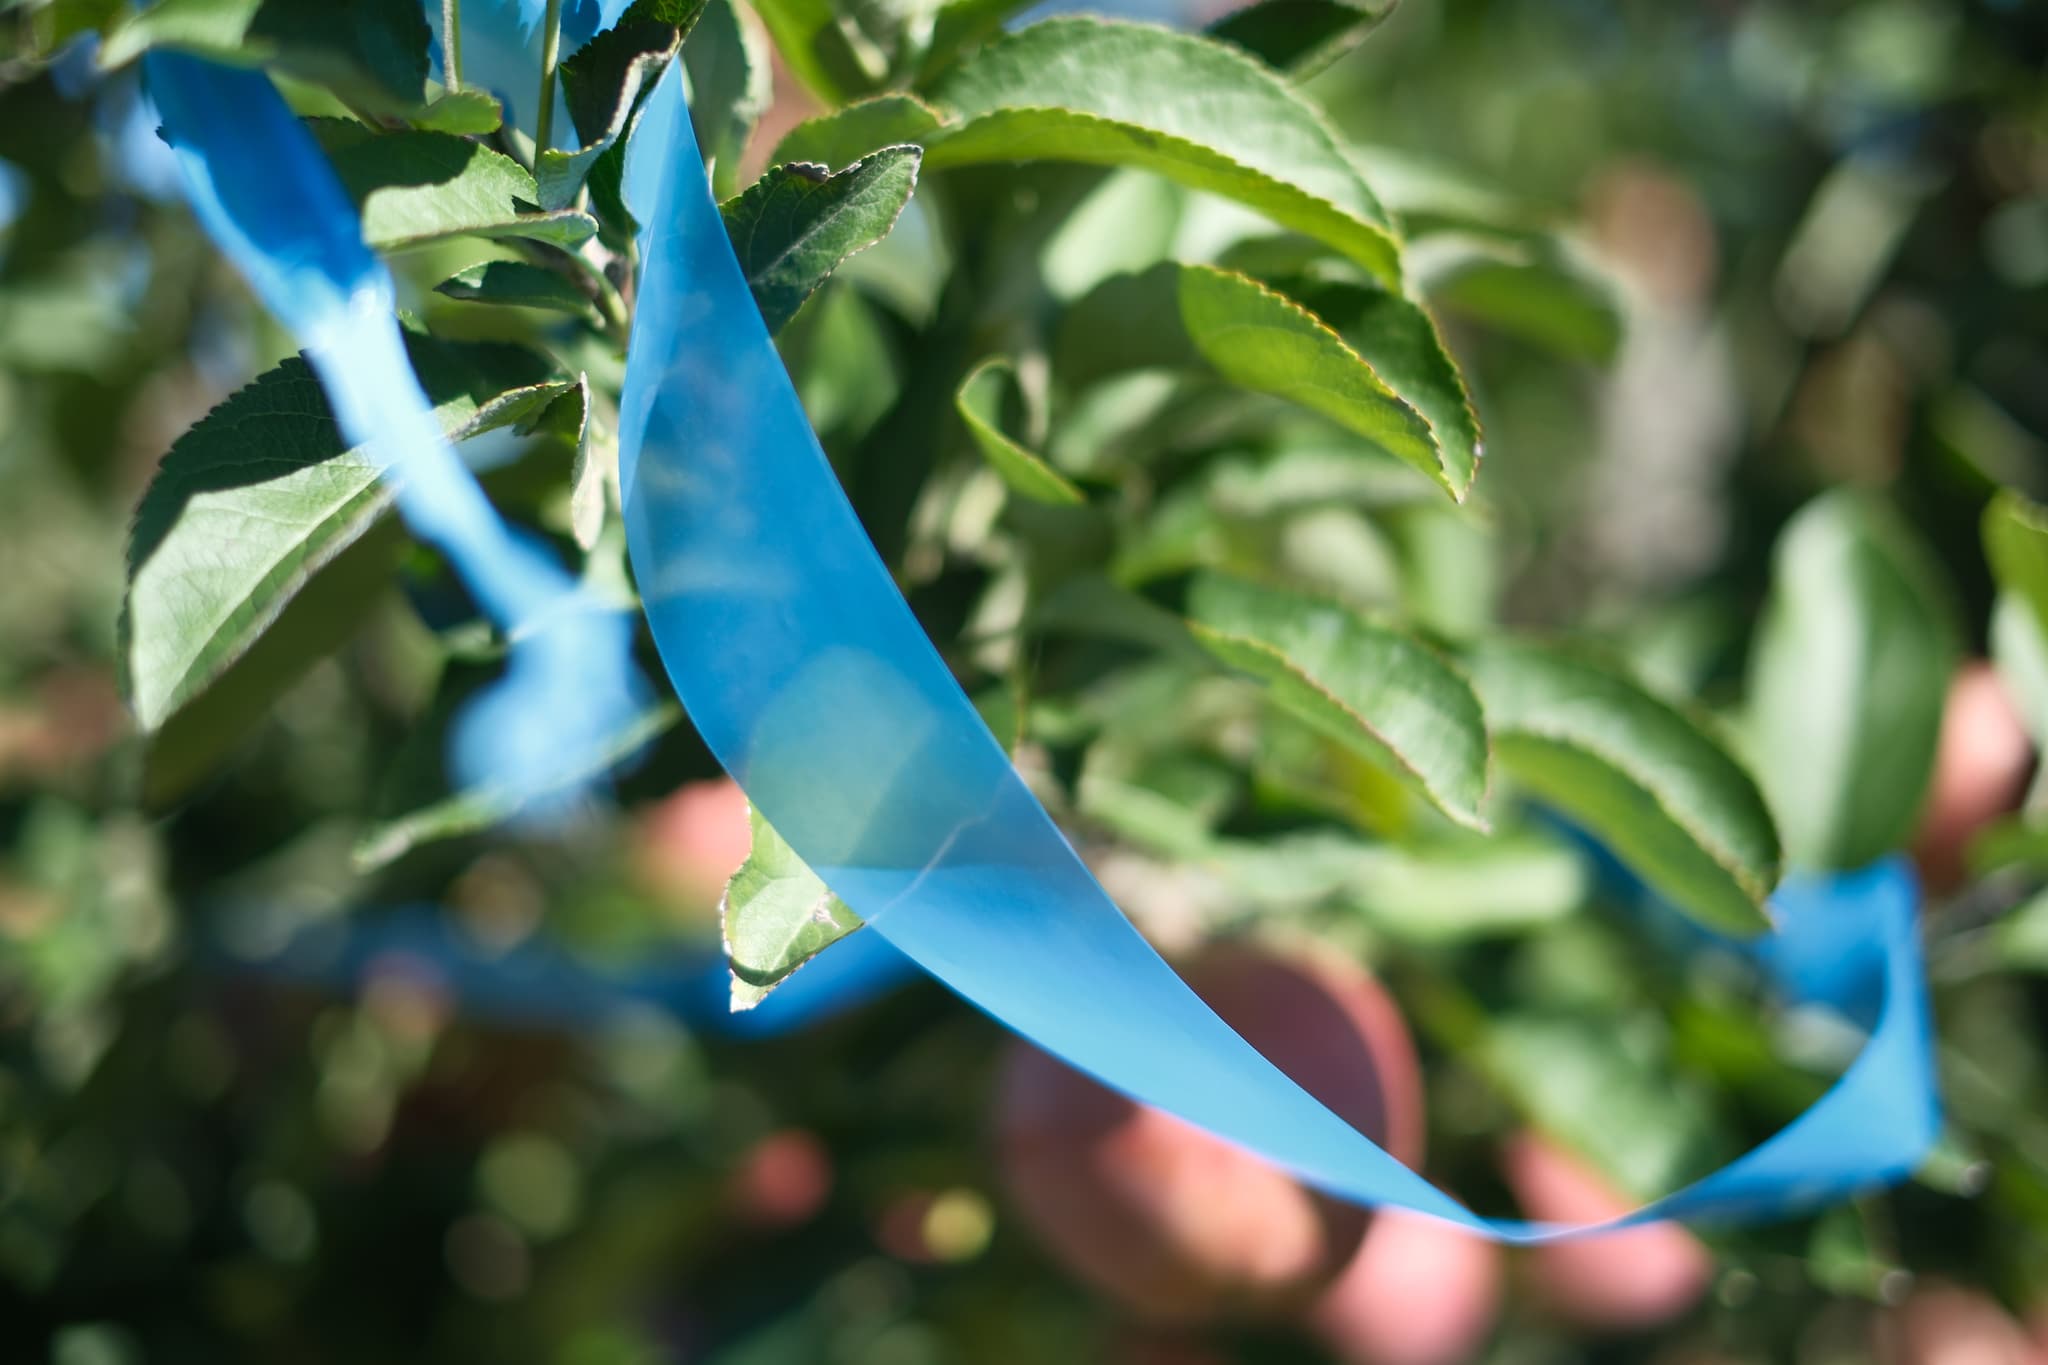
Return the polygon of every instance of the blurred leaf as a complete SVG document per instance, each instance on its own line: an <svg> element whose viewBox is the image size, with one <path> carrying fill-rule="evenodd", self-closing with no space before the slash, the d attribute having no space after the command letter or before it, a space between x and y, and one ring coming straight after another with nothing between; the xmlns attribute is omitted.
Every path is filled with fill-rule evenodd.
<svg viewBox="0 0 2048 1365"><path fill-rule="evenodd" d="M53 0L34 9L28 18L29 51L39 59L47 59L76 37L89 32L102 32L123 11L125 0Z"/></svg>
<svg viewBox="0 0 2048 1365"><path fill-rule="evenodd" d="M732 1008L737 1011L753 1008L778 984L819 952L862 926L862 921L824 885L756 811L749 810L754 842L750 856L730 880L721 904L723 935L732 976Z"/></svg>
<svg viewBox="0 0 2048 1365"><path fill-rule="evenodd" d="M1281 78L1242 51L1220 41L1151 27L1079 16L1045 20L976 50L940 80L933 98L955 118L927 142L932 168L1041 159L1148 168L1187 186L1227 197L1329 245L1391 286L1399 285L1398 247L1385 213L1320 112Z"/></svg>
<svg viewBox="0 0 2048 1365"><path fill-rule="evenodd" d="M2048 738L2048 633L2044 633L2037 611L2019 594L2009 590L2000 592L1993 609L1990 636L1991 654L1998 675L2038 750ZM2048 764L2038 766L2023 805L2030 811L2039 811L2048 800Z"/></svg>
<svg viewBox="0 0 2048 1365"><path fill-rule="evenodd" d="M1335 421L1424 473L1457 499L1469 491L1478 453L1476 432L1457 377L1432 336L1401 315L1402 304L1363 320L1361 336L1381 354L1393 373L1416 384L1413 402L1321 319L1295 301L1243 275L1209 266L1165 263L1137 275L1113 276L1066 312L1055 351L1055 372L1070 387L1130 369L1206 367L1241 387L1288 399ZM1447 418L1440 435L1418 406Z"/></svg>
<svg viewBox="0 0 2048 1365"><path fill-rule="evenodd" d="M1272 703L1296 714L1326 734L1385 763L1415 783L1427 798L1454 821L1480 831L1488 827L1479 807L1488 787L1486 726L1471 686L1431 649L1338 603L1205 573L1189 589L1189 615L1197 639L1220 660L1265 682Z"/></svg>
<svg viewBox="0 0 2048 1365"><path fill-rule="evenodd" d="M1762 905L1781 876L1781 852L1769 812L1752 778L1703 726L1606 664L1556 646L1501 639L1475 645L1462 654L1481 702L1498 760L1515 780L1601 838L1654 889L1712 929L1752 935L1770 927Z"/></svg>
<svg viewBox="0 0 2048 1365"><path fill-rule="evenodd" d="M533 176L542 209L559 210L571 207L599 159L621 138L640 99L675 54L683 34L703 8L703 0L694 0L681 24L642 21L632 16L599 34L562 62L559 71L564 100L583 146L570 151L550 147L537 152Z"/></svg>
<svg viewBox="0 0 2048 1365"><path fill-rule="evenodd" d="M592 300L563 273L524 261L491 260L471 266L435 286L436 292L458 300L550 310L590 319L597 316Z"/></svg>
<svg viewBox="0 0 2048 1365"><path fill-rule="evenodd" d="M1395 0L1373 0L1369 3L1346 3L1341 0L1258 0L1211 23L1207 34L1239 47L1298 80L1312 76L1360 44L1369 33L1395 9Z"/></svg>
<svg viewBox="0 0 2048 1365"><path fill-rule="evenodd" d="M1750 668L1751 723L1758 769L1793 865L1819 869L1855 869L1899 847L1913 829L1931 771L1956 647L1954 631L1923 551L1906 527L1875 499L1839 490L1813 500L1787 525L1774 554L1774 574Z"/></svg>
<svg viewBox="0 0 2048 1365"><path fill-rule="evenodd" d="M955 406L974 441L1009 488L1021 496L1045 503L1073 505L1086 501L1082 491L1034 453L1004 434L999 420L1008 377L1014 373L1008 359L993 358L980 363L962 383L955 396Z"/></svg>
<svg viewBox="0 0 2048 1365"><path fill-rule="evenodd" d="M255 643L320 569L367 532L388 510L392 492L367 454L344 447L317 381L304 362L294 357L234 394L176 441L141 500L129 544L129 588L121 619L123 686L143 729L156 729L203 690ZM409 337L412 359L444 430L457 439L535 418L573 384L548 378L549 364L529 351L509 346L441 342Z"/></svg>
<svg viewBox="0 0 2048 1365"><path fill-rule="evenodd" d="M2041 891L2006 915L1996 926L1995 941L2000 961L2009 968L2048 974L2048 891Z"/></svg>
<svg viewBox="0 0 2048 1365"><path fill-rule="evenodd" d="M736 253L770 333L777 332L845 259L886 237L915 189L921 153L914 146L884 148L834 174L808 164L775 167L721 210Z"/></svg>
<svg viewBox="0 0 2048 1365"><path fill-rule="evenodd" d="M407 131L380 134L345 120L320 119L310 121L345 187L362 211L365 241L382 251L401 251L454 237L525 238L567 248L594 236L598 225L589 215L571 210L543 211L536 207L541 195L532 176L514 160L466 137L441 132Z"/></svg>
<svg viewBox="0 0 2048 1365"><path fill-rule="evenodd" d="M371 825L360 837L352 852L356 870L365 873L381 869L423 845L485 831L511 818L518 811L557 792L583 789L588 783L617 766L676 725L684 714L678 704L667 699L645 709L623 728L587 753L565 762L549 776L556 779L546 789L523 788L517 793L486 787L469 788ZM453 708L437 705L438 717L421 726L421 732L432 737L436 755L445 750L444 736Z"/></svg>
<svg viewBox="0 0 2048 1365"><path fill-rule="evenodd" d="M412 0L158 0L115 27L99 51L99 66L107 71L130 63L152 48L178 49L231 65L272 69L334 90L380 112L403 113L418 108L424 98L431 33L421 6Z"/></svg>
<svg viewBox="0 0 2048 1365"><path fill-rule="evenodd" d="M1623 316L1613 285L1552 240L1529 238L1508 242L1461 234L1437 234L1412 243L1408 257L1418 287L1441 308L1565 356L1605 364L1612 360L1622 340Z"/></svg>
<svg viewBox="0 0 2048 1365"><path fill-rule="evenodd" d="M2001 590L2014 595L2031 609L2038 631L2048 635L2048 509L2008 487L1994 495L1983 514L1982 535L1986 554Z"/></svg>
<svg viewBox="0 0 2048 1365"><path fill-rule="evenodd" d="M723 201L739 190L738 172L742 154L758 120L774 99L770 47L751 10L734 0L709 0L681 50L691 90L690 110L700 149L709 161L714 195Z"/></svg>
<svg viewBox="0 0 2048 1365"><path fill-rule="evenodd" d="M771 156L772 165L809 162L840 169L884 146L922 143L941 124L938 115L927 105L910 94L890 93L873 97L799 123L785 135Z"/></svg>
<svg viewBox="0 0 2048 1365"><path fill-rule="evenodd" d="M919 82L927 79L951 62L962 49L980 45L996 34L1011 15L1030 6L1034 0L943 0L933 18L931 36L920 65Z"/></svg>
<svg viewBox="0 0 2048 1365"><path fill-rule="evenodd" d="M753 6L786 64L804 86L828 105L839 105L873 90L884 74L883 57L860 33L836 12L832 0L753 0Z"/></svg>
<svg viewBox="0 0 2048 1365"><path fill-rule="evenodd" d="M1672 1085L1666 1046L1645 1027L1631 1028L1625 1018L1518 1012L1496 1016L1487 1030L1484 1054L1488 1073L1540 1129L1586 1157L1632 1196L1645 1197L1666 1192L1700 1163L1706 1135L1714 1131L1713 1113L1691 1089Z"/></svg>

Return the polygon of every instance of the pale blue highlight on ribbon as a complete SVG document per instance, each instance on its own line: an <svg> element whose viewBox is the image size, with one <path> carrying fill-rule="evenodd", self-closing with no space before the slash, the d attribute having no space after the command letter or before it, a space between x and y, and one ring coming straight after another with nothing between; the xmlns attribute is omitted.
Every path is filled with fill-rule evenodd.
<svg viewBox="0 0 2048 1365"><path fill-rule="evenodd" d="M678 68L671 67L648 100L628 157L627 198L643 225L641 280L621 415L621 474L630 551L657 646L698 731L777 830L884 940L997 1020L1114 1088L1194 1122L1349 1200L1417 1209L1505 1241L1538 1242L1588 1231L1480 1218L1406 1168L1282 1075L1195 997L1112 904L1009 764L898 593L837 484L751 299L695 152ZM1775 900L1785 930L1759 952L1789 982L1842 1002L1863 994L1881 1003L1862 1054L1824 1098L1780 1134L1724 1169L1609 1226L1680 1216L1704 1219L1782 1215L1910 1174L1940 1128L1911 870L1895 859L1848 878L1791 880Z"/></svg>
<svg viewBox="0 0 2048 1365"><path fill-rule="evenodd" d="M519 799L564 798L575 790L570 775L637 714L645 690L631 663L632 619L584 592L540 541L506 525L445 437L410 366L397 320L391 275L364 243L358 214L313 139L265 76L171 53L151 53L145 60L145 77L182 173L186 195L203 227L249 282L265 306L295 335L319 378L345 440L368 450L394 484L398 509L416 536L443 552L480 607L511 641L506 673L457 717L451 759L460 781L491 786Z"/></svg>

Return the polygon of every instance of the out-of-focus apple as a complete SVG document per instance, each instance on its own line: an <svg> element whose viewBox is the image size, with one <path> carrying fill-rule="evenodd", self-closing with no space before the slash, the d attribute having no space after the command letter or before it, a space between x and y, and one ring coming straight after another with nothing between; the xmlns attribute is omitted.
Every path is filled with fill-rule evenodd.
<svg viewBox="0 0 2048 1365"><path fill-rule="evenodd" d="M1935 765L1914 843L1915 856L1929 890L1949 892L1961 884L1965 875L1965 856L1971 839L1988 824L2018 806L2034 759L2028 732L1996 671L1983 660L1966 663L1953 678L1947 695Z"/></svg>
<svg viewBox="0 0 2048 1365"><path fill-rule="evenodd" d="M828 1149L816 1135L804 1129L794 1128L776 1131L758 1140L742 1157L728 1178L727 1193L733 1212L742 1221L757 1228L776 1230L797 1226L811 1219L824 1205L833 1184L833 1167Z"/></svg>
<svg viewBox="0 0 2048 1365"><path fill-rule="evenodd" d="M673 901L679 909L703 911L716 906L726 883L752 850L747 798L730 779L720 778L686 784L642 813L636 834L632 860L640 879L651 891Z"/></svg>
<svg viewBox="0 0 2048 1365"><path fill-rule="evenodd" d="M1152 1320L1190 1322L1224 1316L1276 1314L1304 1309L1353 1254L1365 1232L1366 1212L1307 1189L1285 1173L1189 1124L1113 1093L1043 1053L1020 1042L1004 1058L997 1105L998 1154L1006 1187L1022 1218L1068 1270L1131 1310ZM1423 1130L1420 1068L1400 1014L1369 975L1347 959L1221 945L1204 951L1184 972L1191 986L1245 1038L1331 1109L1409 1163L1419 1158Z"/></svg>
<svg viewBox="0 0 2048 1365"><path fill-rule="evenodd" d="M1994 1300L1979 1291L1935 1283L1915 1290L1899 1307L1879 1319L1875 1332L1877 1357L1888 1365L2048 1365L2048 1352L2031 1340L2023 1327Z"/></svg>
<svg viewBox="0 0 2048 1365"><path fill-rule="evenodd" d="M1657 1326L1683 1315L1703 1297L1713 1278L1712 1260L1704 1246L1686 1230L1672 1223L1653 1223L1598 1237L1537 1247L1529 1255L1527 1271L1539 1304L1574 1326L1597 1331L1635 1331ZM1628 1212L1633 1205L1581 1160L1533 1134L1518 1135L1503 1146L1502 1173L1525 1215L1535 1221L1577 1223L1608 1220Z"/></svg>
<svg viewBox="0 0 2048 1365"><path fill-rule="evenodd" d="M1454 1365L1474 1358L1493 1326L1502 1294L1504 1255L1498 1246L1450 1224L1419 1215L1390 1211L1377 1214L1359 1251L1310 1312L1309 1323L1344 1365Z"/></svg>

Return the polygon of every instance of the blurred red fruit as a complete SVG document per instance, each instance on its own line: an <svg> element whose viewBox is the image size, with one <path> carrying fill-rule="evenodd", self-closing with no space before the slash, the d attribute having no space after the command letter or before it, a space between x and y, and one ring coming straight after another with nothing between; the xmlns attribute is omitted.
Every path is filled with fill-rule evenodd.
<svg viewBox="0 0 2048 1365"><path fill-rule="evenodd" d="M641 814L635 850L635 865L643 882L654 892L677 901L684 908L702 909L716 906L726 883L752 849L747 799L731 779L721 778L686 784Z"/></svg>
<svg viewBox="0 0 2048 1365"><path fill-rule="evenodd" d="M1357 1255L1315 1306L1308 1321L1344 1365L1452 1365L1475 1358L1494 1325L1502 1293L1503 1253L1498 1246L1439 1220L1393 1211L1377 1214Z"/></svg>
<svg viewBox="0 0 2048 1365"><path fill-rule="evenodd" d="M1993 1299L1976 1291L1953 1286L1935 1285L1916 1290L1896 1309L1879 1320L1876 1332L1877 1356L1888 1365L2048 1365L2048 1353L2031 1341L2022 1326Z"/></svg>
<svg viewBox="0 0 2048 1365"><path fill-rule="evenodd" d="M762 1138L743 1156L729 1178L728 1193L735 1216L754 1227L773 1230L797 1226L815 1216L829 1196L833 1178L830 1155L820 1138L802 1129L786 1129Z"/></svg>
<svg viewBox="0 0 2048 1365"><path fill-rule="evenodd" d="M1952 891L1966 878L1965 857L1971 839L1986 825L2019 805L2034 758L2028 732L1996 672L1988 663L1973 661L1959 669L1949 688L1935 765L1913 849L1924 879L1931 891Z"/></svg>
<svg viewBox="0 0 2048 1365"><path fill-rule="evenodd" d="M1313 1192L1265 1162L1163 1112L1136 1105L1021 1042L1008 1051L1000 1077L997 1111L999 1158L1011 1200L1050 1251L1077 1276L1137 1313L1154 1320L1188 1322L1227 1316L1298 1311L1335 1275L1361 1242L1366 1212ZM1420 1067L1401 1017L1371 977L1349 961L1225 945L1205 951L1185 972L1190 985L1244 1037L1332 1110L1411 1164L1419 1158L1423 1131Z"/></svg>
<svg viewBox="0 0 2048 1365"><path fill-rule="evenodd" d="M1672 1223L1655 1223L1595 1238L1539 1247L1530 1252L1529 1277L1542 1306L1569 1323L1591 1330L1631 1331L1653 1327L1683 1315L1701 1299L1712 1281L1713 1265L1706 1248L1686 1230ZM1537 1137L1525 1134L1506 1143L1502 1156L1502 1171L1525 1216L1536 1221L1577 1223L1610 1219L1628 1212L1633 1205L1579 1159Z"/></svg>

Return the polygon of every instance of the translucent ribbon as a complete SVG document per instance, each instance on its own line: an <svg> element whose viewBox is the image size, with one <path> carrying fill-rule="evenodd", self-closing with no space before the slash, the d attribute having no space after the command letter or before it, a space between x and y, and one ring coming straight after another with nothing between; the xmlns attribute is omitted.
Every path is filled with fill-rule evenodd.
<svg viewBox="0 0 2048 1365"><path fill-rule="evenodd" d="M512 641L506 674L460 713L452 740L452 767L463 782L486 784L520 799L565 793L594 750L625 726L638 709L643 688L630 662L632 620L586 595L542 543L507 526L447 441L412 370L397 322L392 280L382 263L364 243L358 214L319 148L264 75L160 51L145 58L145 78L179 165L187 198L204 229L301 345L347 442L365 448L394 485L398 509L416 536L442 551L484 612Z"/></svg>
<svg viewBox="0 0 2048 1365"><path fill-rule="evenodd" d="M1507 1242L1538 1242L1597 1230L1482 1218L1461 1206L1325 1108L1252 1049L1188 989L1108 899L1012 768L899 595L837 484L753 303L703 174L684 102L680 70L672 65L645 106L628 157L627 198L642 224L641 277L621 414L621 474L630 552L655 641L699 733L781 835L884 940L994 1019L1130 1097L1172 1112L1347 1200L1419 1210ZM1832 1089L1788 1128L1732 1164L1603 1228L1669 1217L1746 1218L1785 1214L1910 1174L1940 1127L1911 871L1897 859L1848 877L1791 880L1775 898L1782 932L1760 952L1797 996L1817 986L1829 1002L1876 1001L1875 1025L1861 1053Z"/></svg>

